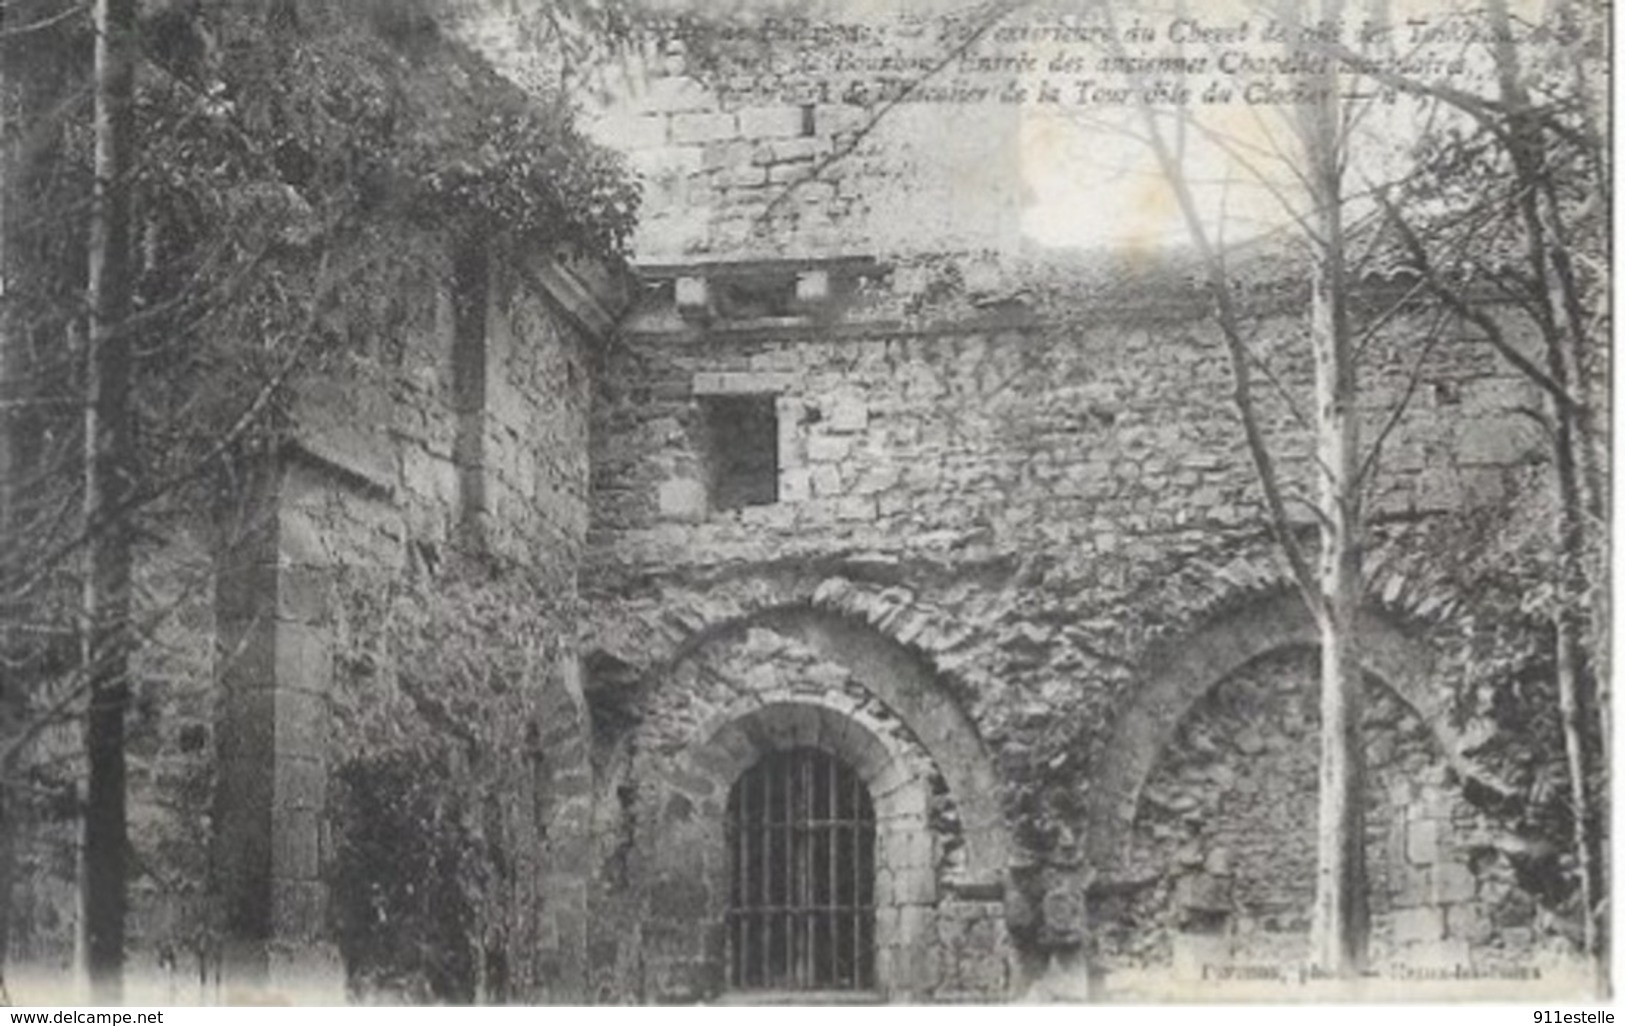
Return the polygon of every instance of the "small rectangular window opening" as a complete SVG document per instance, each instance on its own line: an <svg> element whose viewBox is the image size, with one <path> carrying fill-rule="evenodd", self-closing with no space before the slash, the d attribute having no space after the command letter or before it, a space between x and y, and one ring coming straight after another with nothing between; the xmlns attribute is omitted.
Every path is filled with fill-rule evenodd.
<svg viewBox="0 0 1625 1026"><path fill-rule="evenodd" d="M718 281L713 283L717 312L724 320L738 321L786 317L795 314L796 280L795 275L780 275Z"/></svg>
<svg viewBox="0 0 1625 1026"><path fill-rule="evenodd" d="M708 449L711 507L726 510L777 503L779 470L776 399L773 395L731 395L706 397L703 401Z"/></svg>

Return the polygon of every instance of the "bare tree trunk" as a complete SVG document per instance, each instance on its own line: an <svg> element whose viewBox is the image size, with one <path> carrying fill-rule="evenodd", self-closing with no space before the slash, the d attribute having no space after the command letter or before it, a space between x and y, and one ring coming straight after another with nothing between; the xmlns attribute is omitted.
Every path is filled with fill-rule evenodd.
<svg viewBox="0 0 1625 1026"><path fill-rule="evenodd" d="M1355 482L1358 469L1358 438L1353 361L1341 286L1343 255L1337 247L1318 253L1313 270L1311 331L1315 350L1318 447L1321 464L1321 495L1326 521L1321 534L1321 742L1316 903L1312 927L1315 962L1338 976L1356 976L1365 966L1369 924L1365 855L1365 777L1361 728L1364 704L1364 683L1356 648L1361 588L1361 515ZM1338 221L1335 213L1322 222Z"/></svg>
<svg viewBox="0 0 1625 1026"><path fill-rule="evenodd" d="M84 833L84 890L86 951L93 996L111 1004L121 1000L125 934L127 834L124 723L129 698L128 643L132 531L121 513L133 491L135 468L130 407L131 345L124 323L130 309L129 239L135 0L97 0L95 7L95 179L88 274L90 316L85 413L85 517L87 530L94 533L83 591L82 651L91 683L86 733L89 774Z"/></svg>
<svg viewBox="0 0 1625 1026"><path fill-rule="evenodd" d="M1497 41L1495 57L1501 100L1507 111L1507 146L1518 184L1518 211L1526 237L1526 255L1533 281L1536 316L1546 349L1548 375L1575 400L1574 404L1549 403L1554 429L1553 485L1555 504L1553 524L1557 554L1554 670L1571 792L1573 836L1583 910L1582 939L1585 953L1598 962L1599 979L1605 971L1598 942L1597 903L1604 891L1591 830L1593 803L1589 790L1587 742L1584 724L1589 705L1584 650L1583 598L1586 592L1586 521L1598 522L1602 512L1602 486L1587 480L1590 461L1585 458L1590 428L1585 380L1585 330L1581 300L1568 249L1568 240L1544 158L1544 129L1524 87L1505 0L1488 0L1487 9Z"/></svg>
<svg viewBox="0 0 1625 1026"><path fill-rule="evenodd" d="M1607 970L1598 937L1599 900L1604 893L1591 825L1594 803L1590 793L1588 745L1584 726L1588 710L1582 601L1585 590L1584 500L1575 455L1575 423L1556 402L1548 404L1555 427L1552 483L1555 495L1554 526L1557 539L1557 607L1554 617L1554 672L1570 787L1570 797L1582 912L1582 943L1585 954L1594 960L1600 980ZM1548 346L1550 374L1561 384L1572 385L1562 352L1555 346Z"/></svg>
<svg viewBox="0 0 1625 1026"><path fill-rule="evenodd" d="M1316 423L1322 521L1320 556L1321 726L1316 897L1310 933L1315 964L1338 977L1355 978L1366 967L1369 921L1365 852L1365 775L1361 732L1364 704L1364 680L1357 653L1358 614L1362 593L1362 525L1356 371L1347 304L1342 190L1344 135L1335 66L1328 63L1326 72L1308 78L1317 100L1301 107L1298 120L1313 222L1310 331L1315 367ZM1322 23L1336 22L1340 14L1334 1L1322 10Z"/></svg>
<svg viewBox="0 0 1625 1026"><path fill-rule="evenodd" d="M0 56L0 738L9 738L19 716L20 680L12 668L12 625L16 618L11 606L17 549L16 482L19 477L14 425L17 373L14 344L4 312L9 263L7 205L11 150L8 113L8 84L4 59ZM0 1000L3 996L4 968L9 957L12 886L16 836L19 826L12 810L11 791L0 770ZM0 39L8 28L7 2L0 0Z"/></svg>
<svg viewBox="0 0 1625 1026"><path fill-rule="evenodd" d="M1342 203L1343 131L1335 66L1329 63L1324 74L1309 76L1308 87L1324 99L1301 110L1297 122L1312 207L1313 239L1311 331L1316 370L1316 428L1320 475L1321 548L1319 568L1311 571L1298 545L1280 495L1280 485L1253 407L1248 384L1248 359L1221 253L1209 240L1177 150L1167 142L1147 101L1136 102L1155 158L1172 190L1212 287L1235 381L1234 397L1276 534L1307 603L1317 618L1322 652L1322 740L1316 898L1312 926L1312 953L1318 968L1344 978L1359 976L1367 961L1369 918L1364 834L1365 800L1362 728L1365 686L1356 648L1362 581L1363 522L1354 345L1349 326ZM1297 25L1297 8L1285 3L1279 19L1288 26ZM1336 0L1322 12L1323 23L1339 18Z"/></svg>

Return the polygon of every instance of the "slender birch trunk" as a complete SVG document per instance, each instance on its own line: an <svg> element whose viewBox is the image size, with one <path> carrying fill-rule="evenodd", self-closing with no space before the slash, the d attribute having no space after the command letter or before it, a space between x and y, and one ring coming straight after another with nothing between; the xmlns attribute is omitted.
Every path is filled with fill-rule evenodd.
<svg viewBox="0 0 1625 1026"><path fill-rule="evenodd" d="M1506 0L1488 0L1487 9L1497 41L1495 59L1501 101L1507 111L1507 146L1518 185L1517 209L1526 237L1526 257L1534 283L1536 319L1545 344L1548 375L1575 403L1547 403L1555 433L1552 484L1555 503L1553 525L1557 554L1554 672L1570 787L1574 846L1579 871L1583 948L1603 972L1596 914L1604 888L1591 825L1594 801L1589 788L1589 758L1585 724L1591 706L1584 655L1585 533L1588 521L1601 522L1601 486L1587 479L1590 429L1585 374L1586 326L1563 218L1545 161L1545 131L1523 85Z"/></svg>
<svg viewBox="0 0 1625 1026"><path fill-rule="evenodd" d="M1319 630L1321 645L1321 749L1318 804L1316 897L1311 927L1312 958L1320 968L1340 978L1355 978L1366 968L1369 922L1365 844L1365 773L1361 731L1364 707L1364 682L1357 649L1358 615L1362 594L1363 521L1360 497L1360 462L1356 372L1348 306L1342 186L1344 153L1341 87L1334 63L1322 73L1306 76L1315 101L1301 106L1297 118L1312 220L1310 337L1315 369L1315 412L1321 516ZM1332 0L1320 10L1320 25L1339 22L1341 5Z"/></svg>

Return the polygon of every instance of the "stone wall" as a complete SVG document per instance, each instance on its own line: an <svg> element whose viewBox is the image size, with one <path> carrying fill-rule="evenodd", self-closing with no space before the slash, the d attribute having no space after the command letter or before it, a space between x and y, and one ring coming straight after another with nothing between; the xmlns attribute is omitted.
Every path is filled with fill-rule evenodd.
<svg viewBox="0 0 1625 1026"><path fill-rule="evenodd" d="M607 740L624 753L621 765L603 781L601 803L609 809L615 790L628 788L631 800L600 820L601 881L594 952L606 971L598 988L602 998L634 994L653 1002L713 999L726 992L722 928L732 855L723 835L724 807L734 781L766 752L799 747L822 747L852 767L868 789L876 811L874 944L880 997L913 1001L940 994L980 1000L1002 995L1008 972L1004 936L991 925L1000 915L1005 844L1002 828L962 785L963 809L949 785L992 776L969 726L950 709L930 710L937 697L905 649L842 616L807 610L784 610L716 636L677 660L668 676L625 701L625 735Z"/></svg>
<svg viewBox="0 0 1625 1026"><path fill-rule="evenodd" d="M396 976L356 961L354 919L371 911L366 893L334 895L356 841L354 787L372 769L417 765L450 835L468 840L459 895L468 917L467 1000L571 1000L585 995L585 866L590 798L575 633L576 577L587 530L589 369L614 302L592 270L562 257L514 256L403 229L392 253L362 263L322 328L329 341L294 385L277 445L253 452L205 490L216 501L163 508L165 547L140 553L138 618L149 635L136 664L129 726L131 882L127 1000L164 1002L343 999L348 985L368 997L431 998L420 965L400 965ZM54 822L41 813L22 849L8 975L13 994L72 994L77 846L71 795ZM400 835L397 867L424 866L431 839ZM48 750L80 758L71 724Z"/></svg>
<svg viewBox="0 0 1625 1026"><path fill-rule="evenodd" d="M655 695L704 693L688 661L729 632L772 623L805 608L835 610L911 654L933 699L905 709L886 698L885 674L854 679L917 736L927 736L929 707L958 711L954 732L992 775L984 781L954 774L960 758L937 760L946 799L962 814L976 800L992 799L994 832L1010 839L987 889L967 916L949 898L934 903L931 918L942 944L921 996L1039 993L1078 997L1089 985L1075 968L1095 929L1087 909L1100 898L1108 857L1098 849L1123 800L1135 824L1149 816L1145 778L1172 771L1183 741L1172 736L1220 679L1138 707L1156 677L1158 655L1212 628L1224 652L1299 645L1312 624L1268 618L1290 604L1229 396L1229 367L1210 326L1175 294L1164 303L1090 308L1085 300L1058 317L1042 309L957 310L953 317L895 317L900 304L873 297L885 274L866 269L859 297L840 307L739 323L674 291L657 294L608 360L594 411L588 689L596 720L634 722L624 733L599 734L599 750L625 800L619 813L601 789L600 822L606 837L631 837L659 819L642 798L661 773L645 752L649 731L670 729ZM1482 342L1458 327L1417 360L1433 312L1417 309L1379 334L1368 351L1364 382L1369 439L1386 421L1396 397L1409 396L1370 493L1378 530L1373 565L1415 558L1420 525L1466 506L1497 501L1532 457L1538 440L1514 427L1508 411L1534 398ZM1414 740L1417 719L1436 724L1449 694L1444 679L1403 671L1403 699L1380 728L1407 772L1426 763L1431 797L1386 806L1404 829L1380 818L1384 853L1391 834L1419 837L1437 826L1441 854L1427 864L1407 861L1384 907L1379 947L1417 938L1450 918L1482 924L1468 887L1465 838L1474 836L1456 788L1472 768L1457 734ZM778 422L778 502L717 509L708 499L707 401L712 395L770 397ZM1291 487L1308 488L1307 435L1297 422L1309 374L1299 320L1287 311L1260 315L1257 342L1275 380L1258 383L1255 396ZM1399 575L1373 583L1373 632L1426 630L1428 616L1444 615L1465 597L1443 600ZM1440 926L1439 950L1472 932L1468 956L1476 965L1526 958L1532 949L1518 933ZM1130 973L1109 946L1095 959L1093 993L1126 993ZM1155 893L1212 895L1217 884L1181 882L1177 852L1156 865ZM764 657L747 689L794 685L797 659ZM1180 931L1154 916L1134 920L1168 959ZM702 895L682 911L691 922L714 923L719 912ZM1382 681L1400 671L1373 646L1370 669ZM672 991L693 998L717 986L715 975ZM1305 911L1282 896L1285 932ZM1279 840L1274 823L1249 824L1255 836ZM1225 610L1263 610L1251 626ZM596 892L616 909L614 888Z"/></svg>
<svg viewBox="0 0 1625 1026"><path fill-rule="evenodd" d="M825 95L722 99L694 79L665 70L643 82L592 126L595 137L628 155L645 184L648 215L641 221L633 245L641 264L671 264L705 260L830 256L883 248L888 252L987 247L1009 243L1019 227L1019 204L1011 184L1019 180L1019 110L984 106L976 133L954 132L966 113L950 105L902 105L877 121L875 104Z"/></svg>
<svg viewBox="0 0 1625 1026"><path fill-rule="evenodd" d="M663 330L634 335L606 368L594 442L595 525L615 564L664 566L827 551L833 547L930 550L994 535L1004 550L1081 547L1076 556L1133 557L1155 536L1159 548L1256 527L1260 505L1230 400L1228 363L1213 329L1199 319L1111 311L1073 322L936 326L840 324L693 327L650 318ZM1421 388L1387 447L1373 498L1378 516L1439 512L1500 494L1502 470L1525 459L1536 440L1503 415L1533 396L1482 341L1447 327L1448 340L1424 363ZM777 398L781 502L727 513L710 511L702 502L705 455L700 395L759 394ZM1389 335L1390 353L1367 368L1363 383L1368 435L1375 434L1408 380L1414 355L1404 345L1425 327L1422 313ZM1286 383L1302 413L1309 370L1299 319L1283 315L1259 325L1260 356ZM1268 382L1257 382L1255 395L1289 481L1301 489L1311 481L1307 434Z"/></svg>
<svg viewBox="0 0 1625 1026"><path fill-rule="evenodd" d="M405 993L420 998L566 1000L583 994L585 922L579 853L585 844L586 766L573 620L576 574L586 531L588 371L597 332L609 318L561 262L440 245L416 282L402 282L382 300L402 307L378 358L357 362L304 393L293 417L299 429L279 508L283 536L309 548L281 555L282 574L308 574L321 629L312 640L323 703L333 717L310 740L330 785L336 774L366 772L369 758L423 761L450 774L431 802L444 802L466 855L460 900L469 901L469 976L447 991ZM275 937L296 947L347 936L345 923L367 915L366 909L337 910L325 899ZM347 828L328 800L308 829L325 850L309 882L328 890ZM364 984L389 989L389 978L374 976Z"/></svg>
<svg viewBox="0 0 1625 1026"><path fill-rule="evenodd" d="M908 80L896 62L907 59L928 67L944 56L937 26L922 12L897 11L890 37L823 39L682 39L678 29L628 55L587 90L588 129L601 143L625 154L644 185L643 213L631 247L642 264L676 264L704 260L828 257L883 248L889 253L999 248L1016 241L1020 230L1024 119L1020 105L999 102L994 90L957 94L957 102L927 101L942 83L928 82L905 102L894 102ZM462 36L507 75L544 95L554 87L555 57L524 32L523 19L509 12L474 12L463 25ZM975 118L976 132L961 131L968 118ZM878 72L890 64L897 75Z"/></svg>
<svg viewBox="0 0 1625 1026"><path fill-rule="evenodd" d="M1095 932L1104 969L1153 969L1120 976L1138 980L1148 997L1170 986L1195 987L1237 967L1274 967L1288 972L1309 962L1308 929L1315 885L1316 789L1319 744L1315 654L1305 650L1279 649L1220 682L1186 714L1140 794L1129 856L1096 909ZM1394 692L1372 680L1365 727L1367 762L1367 873L1371 882L1372 960L1378 972L1463 965L1530 965L1532 936L1489 896L1507 867L1494 856L1492 824L1464 802L1438 740Z"/></svg>

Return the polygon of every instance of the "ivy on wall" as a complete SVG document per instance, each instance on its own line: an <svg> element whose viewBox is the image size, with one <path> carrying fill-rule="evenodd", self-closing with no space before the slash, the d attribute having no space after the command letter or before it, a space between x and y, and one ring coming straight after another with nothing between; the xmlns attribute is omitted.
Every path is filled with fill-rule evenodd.
<svg viewBox="0 0 1625 1026"><path fill-rule="evenodd" d="M547 855L547 771L553 760L541 741L562 706L561 658L570 629L556 579L543 568L497 563L482 555L452 550L432 563L417 557L406 574L342 572L337 586L344 605L334 732L343 739L329 803L333 916L351 990L358 997L452 1002L501 1001L535 983L535 914L546 897L533 889Z"/></svg>

